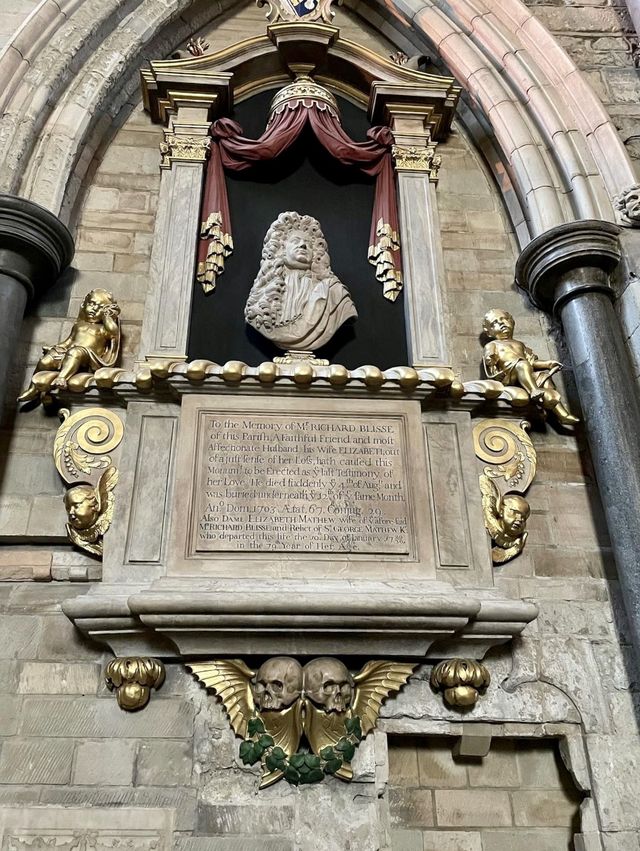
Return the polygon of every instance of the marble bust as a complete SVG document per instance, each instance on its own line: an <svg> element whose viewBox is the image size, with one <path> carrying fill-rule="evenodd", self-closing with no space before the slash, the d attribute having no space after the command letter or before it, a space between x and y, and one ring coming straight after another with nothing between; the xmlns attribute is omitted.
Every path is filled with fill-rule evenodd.
<svg viewBox="0 0 640 851"><path fill-rule="evenodd" d="M249 295L245 308L246 322L282 349L294 352L311 352L325 345L345 321L357 318L357 312L348 290L332 272L326 242L318 221L313 217L289 211L281 213L269 228L265 237L260 268Z"/></svg>

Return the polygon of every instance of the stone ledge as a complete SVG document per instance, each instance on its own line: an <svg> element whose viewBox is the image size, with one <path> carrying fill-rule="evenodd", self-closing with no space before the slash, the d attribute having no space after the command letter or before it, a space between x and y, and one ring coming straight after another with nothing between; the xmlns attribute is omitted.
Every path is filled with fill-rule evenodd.
<svg viewBox="0 0 640 851"><path fill-rule="evenodd" d="M234 588L231 583L218 582L218 588L184 593L167 586L126 596L108 596L108 590L64 602L63 611L81 632L106 645L117 655L155 655L166 659L259 654L328 655L426 659L434 661L455 656L482 659L490 648L508 643L537 617L538 609L533 603L495 599L483 600L440 583L364 583L358 587L336 581L303 590L302 583L282 581L272 590Z"/></svg>

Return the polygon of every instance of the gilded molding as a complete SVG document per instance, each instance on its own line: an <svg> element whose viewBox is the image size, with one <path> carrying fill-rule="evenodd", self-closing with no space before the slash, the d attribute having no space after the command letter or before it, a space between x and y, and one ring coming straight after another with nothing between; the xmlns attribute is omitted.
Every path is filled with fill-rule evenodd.
<svg viewBox="0 0 640 851"><path fill-rule="evenodd" d="M165 132L165 140L159 144L162 157L160 168L169 169L173 162L205 162L210 144L210 138L206 136L180 136Z"/></svg>
<svg viewBox="0 0 640 851"><path fill-rule="evenodd" d="M439 171L442 160L441 156L435 153L436 149L436 144L429 144L425 147L415 146L405 146L393 145L392 150L396 171L401 171L420 172L428 174L430 182L437 183L439 178Z"/></svg>
<svg viewBox="0 0 640 851"><path fill-rule="evenodd" d="M158 690L165 680L165 669L163 663L156 659L147 657L124 657L115 659L108 663L105 670L105 680L108 688L116 693L117 702L121 709L128 711L136 711L145 707L149 701L152 688Z"/></svg>
<svg viewBox="0 0 640 851"><path fill-rule="evenodd" d="M375 729L382 703L406 684L416 665L389 661L369 661L358 674L352 675L341 660L325 657L310 660L304 667L293 657L274 657L264 662L257 671L251 670L241 659L213 660L188 666L195 676L222 701L234 732L244 740L240 746L240 759L247 765L262 764L261 788L266 788L282 778L295 785L319 782L328 774L347 780L353 779L351 761L362 738ZM299 749L304 735L312 753Z"/></svg>
<svg viewBox="0 0 640 851"><path fill-rule="evenodd" d="M430 681L433 689L442 692L445 702L452 708L463 709L473 707L476 703L480 695L484 693L490 684L491 678L488 670L482 663L469 659L456 658L438 663L432 670Z"/></svg>

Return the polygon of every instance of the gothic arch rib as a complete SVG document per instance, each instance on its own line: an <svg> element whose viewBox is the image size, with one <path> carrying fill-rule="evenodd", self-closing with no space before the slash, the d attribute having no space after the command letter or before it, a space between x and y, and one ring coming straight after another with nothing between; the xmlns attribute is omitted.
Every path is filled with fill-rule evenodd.
<svg viewBox="0 0 640 851"><path fill-rule="evenodd" d="M408 25L434 49L467 92L472 110L485 117L491 126L533 235L567 220L592 217L612 219L611 197L634 181L633 168L604 108L562 48L519 0L503 0L498 10L486 0L376 0L395 30L406 39ZM91 156L122 107L137 100L137 70L149 58L167 55L179 43L219 15L222 7L182 0L70 0L59 5L44 0L0 57L0 72L7 75L0 154L8 164L0 188L34 199L67 220ZM39 39L33 49L27 44L39 28L49 33L46 43Z"/></svg>

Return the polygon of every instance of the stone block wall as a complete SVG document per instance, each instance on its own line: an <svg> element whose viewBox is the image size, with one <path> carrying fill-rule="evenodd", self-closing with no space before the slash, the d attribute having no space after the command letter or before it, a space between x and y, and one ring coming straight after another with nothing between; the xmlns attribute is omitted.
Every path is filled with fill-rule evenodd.
<svg viewBox="0 0 640 851"><path fill-rule="evenodd" d="M525 847L533 851L559 851L573 847L573 835L581 830L579 811L581 799L553 741L500 740L493 743L486 758L454 757L455 739L447 737L415 737L389 738L389 803L391 815L393 851L510 851Z"/></svg>
<svg viewBox="0 0 640 851"><path fill-rule="evenodd" d="M584 74L610 115L637 169L640 167L640 136L638 132L640 117L640 76L638 72L640 61L640 50L637 37L624 0L603 0L599 2L584 0L573 0L560 4L544 0L524 0L537 17L557 39Z"/></svg>

